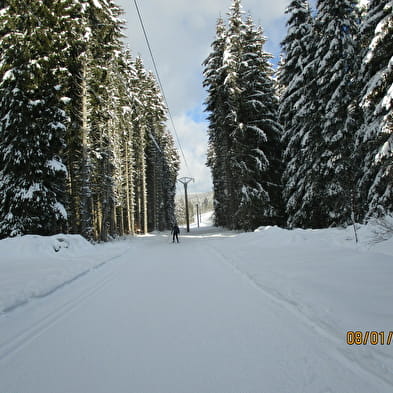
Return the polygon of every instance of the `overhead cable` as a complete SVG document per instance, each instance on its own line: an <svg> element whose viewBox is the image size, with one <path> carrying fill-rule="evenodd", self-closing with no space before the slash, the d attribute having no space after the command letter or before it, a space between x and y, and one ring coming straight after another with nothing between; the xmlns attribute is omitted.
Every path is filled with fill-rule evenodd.
<svg viewBox="0 0 393 393"><path fill-rule="evenodd" d="M182 146L179 139L178 135L173 119L165 94L161 81L156 63L148 37L143 20L137 1L138 0L134 0L134 2L139 19L143 32L149 52L152 60L153 65L157 78L158 83L167 109L170 121L176 137L177 143L179 147L186 167L189 172L189 169Z"/></svg>

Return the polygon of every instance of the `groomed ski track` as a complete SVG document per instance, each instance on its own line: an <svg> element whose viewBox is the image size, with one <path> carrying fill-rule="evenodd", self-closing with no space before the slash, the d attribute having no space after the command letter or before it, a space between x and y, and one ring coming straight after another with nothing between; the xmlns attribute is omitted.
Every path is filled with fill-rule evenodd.
<svg viewBox="0 0 393 393"><path fill-rule="evenodd" d="M389 382L365 369L338 350L338 343L319 325L299 312L296 307L267 291L233 266L221 245L222 240L234 234L213 232L208 228L193 235L180 237L181 244L172 244L168 236L159 234L130 240L129 251L48 295L30 302L0 316L0 393L123 393L345 393L360 392L386 393L392 391Z"/></svg>

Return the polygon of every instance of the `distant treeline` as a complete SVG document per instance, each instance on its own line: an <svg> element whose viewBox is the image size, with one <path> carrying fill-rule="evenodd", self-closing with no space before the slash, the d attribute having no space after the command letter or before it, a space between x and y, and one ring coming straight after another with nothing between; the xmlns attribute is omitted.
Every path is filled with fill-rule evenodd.
<svg viewBox="0 0 393 393"><path fill-rule="evenodd" d="M196 193L188 194L189 218L191 223L196 221L197 209L199 212L199 214L210 212L214 210L213 197L213 192L206 192L204 193ZM181 225L186 224L185 199L184 194L181 192L176 195L176 204L175 213L177 222ZM198 204L198 209L196 208Z"/></svg>

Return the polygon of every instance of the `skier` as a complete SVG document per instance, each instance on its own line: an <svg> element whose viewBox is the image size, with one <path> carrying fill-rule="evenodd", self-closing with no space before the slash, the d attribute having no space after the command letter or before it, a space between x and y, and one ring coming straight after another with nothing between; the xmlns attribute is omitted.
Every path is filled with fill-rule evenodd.
<svg viewBox="0 0 393 393"><path fill-rule="evenodd" d="M180 232L180 230L177 224L175 223L172 229L171 234L173 234L173 244L175 241L175 237L177 241L177 243L179 243L179 239L178 236Z"/></svg>

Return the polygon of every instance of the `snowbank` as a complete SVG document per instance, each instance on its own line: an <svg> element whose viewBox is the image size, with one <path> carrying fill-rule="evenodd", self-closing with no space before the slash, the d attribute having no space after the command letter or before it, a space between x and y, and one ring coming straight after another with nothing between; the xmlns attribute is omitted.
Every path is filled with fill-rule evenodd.
<svg viewBox="0 0 393 393"><path fill-rule="evenodd" d="M393 239L385 227L374 222L366 226L358 226L359 243L355 243L353 228L313 230L287 230L276 227L260 227L253 233L246 233L230 239L222 239L222 244L212 242L211 245L221 257L266 295L286 309L290 313L303 320L309 327L330 340L347 358L354 359L365 369L382 378L386 378L386 364L393 364L392 347L387 345L367 346L345 345L347 331L376 332L383 332L387 334L392 331L392 322L391 303L393 296L392 276L393 272Z"/></svg>
<svg viewBox="0 0 393 393"><path fill-rule="evenodd" d="M117 242L113 244L93 245L79 235L65 235L62 234L48 237L31 235L0 240L0 313L5 312L25 303L30 299L44 296L113 258L124 253L130 246L130 242Z"/></svg>
<svg viewBox="0 0 393 393"><path fill-rule="evenodd" d="M358 243L356 243L353 225L346 228L335 228L312 230L314 229L298 229L288 230L277 227L261 227L256 229L254 233L260 233L262 237L258 236L256 238L263 241L273 247L279 247L285 245L306 247L312 243L313 248L317 246L322 248L335 246L336 247L352 248L358 250L378 252L393 256L393 223L389 218L384 221L374 221L366 225L356 225L356 229L358 238Z"/></svg>

